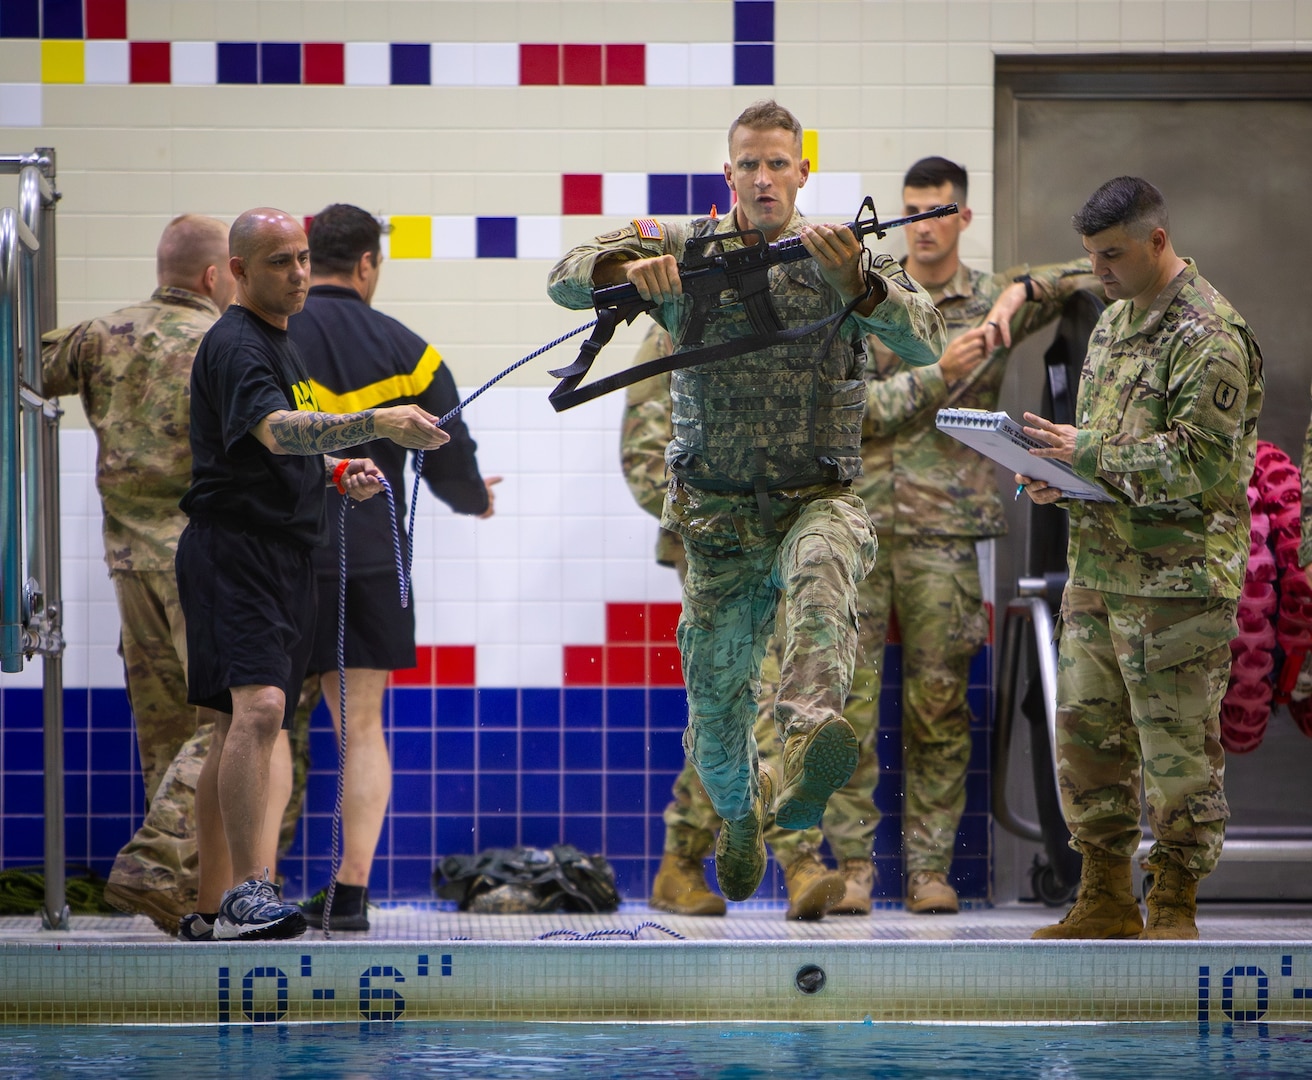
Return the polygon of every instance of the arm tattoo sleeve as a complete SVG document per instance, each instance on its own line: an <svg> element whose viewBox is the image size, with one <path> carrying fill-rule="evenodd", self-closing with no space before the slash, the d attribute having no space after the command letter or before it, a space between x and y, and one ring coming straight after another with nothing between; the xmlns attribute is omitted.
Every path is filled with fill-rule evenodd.
<svg viewBox="0 0 1312 1080"><path fill-rule="evenodd" d="M287 413L279 419L269 421L269 429L278 445L289 454L310 455L327 453L372 441L376 436L372 409L350 414L336 414L300 411Z"/></svg>

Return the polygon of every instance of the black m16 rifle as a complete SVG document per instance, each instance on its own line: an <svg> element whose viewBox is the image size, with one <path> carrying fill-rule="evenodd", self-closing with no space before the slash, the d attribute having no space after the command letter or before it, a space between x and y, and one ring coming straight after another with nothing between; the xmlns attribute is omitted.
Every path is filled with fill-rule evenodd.
<svg viewBox="0 0 1312 1080"><path fill-rule="evenodd" d="M799 235L768 243L759 229L722 232L709 231L688 237L679 270L682 292L693 300L693 311L680 343L684 351L594 381L582 389L577 388L601 348L609 342L621 320L630 324L639 315L660 306L654 301L644 300L634 285L626 283L594 289L592 301L597 312L597 326L572 365L549 372L562 381L549 396L555 410L560 411L675 367L686 367L747 352L777 342L806 336L846 316L859 300L827 319L803 327L785 328L769 299L768 267L811 258ZM861 243L870 233L882 240L888 230L920 221L959 213L958 204L951 203L920 213L880 223L872 199L865 197L855 219L846 225ZM743 304L756 334L705 347L701 339L712 310L733 303ZM743 238L744 246L708 254L706 248L731 238Z"/></svg>

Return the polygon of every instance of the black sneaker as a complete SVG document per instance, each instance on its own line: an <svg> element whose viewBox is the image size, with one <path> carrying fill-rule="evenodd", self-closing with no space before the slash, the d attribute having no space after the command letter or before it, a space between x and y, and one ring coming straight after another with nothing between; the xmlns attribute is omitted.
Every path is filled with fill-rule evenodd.
<svg viewBox="0 0 1312 1080"><path fill-rule="evenodd" d="M368 931L370 927L367 914L368 906L368 894L366 886L355 886L338 883L335 887L329 925L329 931ZM327 891L326 887L300 904L300 909L315 928L321 928L327 900Z"/></svg>
<svg viewBox="0 0 1312 1080"><path fill-rule="evenodd" d="M306 923L303 914L297 907L282 900L276 887L267 877L260 879L248 879L229 890L223 895L214 929L214 938L220 940L244 940L283 939L297 937L306 931Z"/></svg>
<svg viewBox="0 0 1312 1080"><path fill-rule="evenodd" d="M217 914L210 919L199 913L191 913L182 917L177 935L179 940L189 942L214 941L214 928L217 921Z"/></svg>

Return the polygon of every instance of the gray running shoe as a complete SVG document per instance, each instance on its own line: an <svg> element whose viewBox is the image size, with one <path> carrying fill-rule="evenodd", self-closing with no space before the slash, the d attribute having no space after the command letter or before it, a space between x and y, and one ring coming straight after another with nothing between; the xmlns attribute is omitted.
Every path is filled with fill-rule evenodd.
<svg viewBox="0 0 1312 1080"><path fill-rule="evenodd" d="M189 942L212 941L216 937L214 932L217 915L214 922L208 920L198 913L191 913L182 917L177 935L178 940Z"/></svg>
<svg viewBox="0 0 1312 1080"><path fill-rule="evenodd" d="M306 924L303 914L297 906L283 901L276 887L268 880L267 876L262 879L252 879L242 882L225 893L219 907L218 918L214 926L214 938L221 940L244 940L285 939L299 936L305 932Z"/></svg>

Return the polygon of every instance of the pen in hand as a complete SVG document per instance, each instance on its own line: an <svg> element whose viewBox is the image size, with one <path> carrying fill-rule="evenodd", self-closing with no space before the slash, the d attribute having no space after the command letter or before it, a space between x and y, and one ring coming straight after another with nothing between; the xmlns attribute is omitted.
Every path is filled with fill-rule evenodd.
<svg viewBox="0 0 1312 1080"><path fill-rule="evenodd" d="M1014 501L1018 501L1020 495L1025 489L1025 484L1018 484L1015 493L1014 497Z"/></svg>

